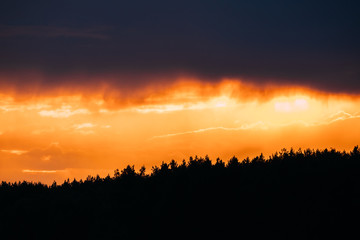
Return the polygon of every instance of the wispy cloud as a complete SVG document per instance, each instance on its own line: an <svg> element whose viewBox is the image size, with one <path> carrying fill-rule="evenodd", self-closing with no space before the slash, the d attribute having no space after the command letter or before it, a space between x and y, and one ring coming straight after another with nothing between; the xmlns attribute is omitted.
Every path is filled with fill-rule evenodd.
<svg viewBox="0 0 360 240"><path fill-rule="evenodd" d="M20 155L27 153L29 151L23 150L1 150L1 152L7 153L11 154Z"/></svg>
<svg viewBox="0 0 360 240"><path fill-rule="evenodd" d="M216 108L220 108L227 107L229 99L225 99L228 101L222 100L224 101L218 100L220 98L215 98L210 101L206 102L187 103L185 104L174 104L152 105L145 105L134 108L135 111L141 113L162 113L178 111L187 110L199 110ZM222 97L223 99L226 97Z"/></svg>
<svg viewBox="0 0 360 240"><path fill-rule="evenodd" d="M95 134L95 131L90 128L94 128L94 127L98 126L92 123L82 123L80 124L74 124L73 127L75 131L84 135Z"/></svg>
<svg viewBox="0 0 360 240"><path fill-rule="evenodd" d="M165 105L160 105L146 106L142 106L135 108L135 112L136 111L140 113L152 113L150 112L160 113L176 111L184 110L185 109L183 105L180 105L169 104Z"/></svg>
<svg viewBox="0 0 360 240"><path fill-rule="evenodd" d="M85 135L95 134L95 131L91 130L82 130L78 131L78 132L84 135Z"/></svg>
<svg viewBox="0 0 360 240"><path fill-rule="evenodd" d="M63 118L67 118L74 115L81 114L90 114L90 111L86 109L79 109L73 110L69 108L59 108L61 109L51 110L43 110L39 112L39 115L44 117Z"/></svg>
<svg viewBox="0 0 360 240"><path fill-rule="evenodd" d="M351 119L356 119L360 118L360 113L353 113L353 114L345 112L346 111L339 111L339 112L332 114L323 120L321 121L314 122L308 123L304 122L305 127L306 126L311 126L309 127L315 126L328 125L341 121L343 121Z"/></svg>
<svg viewBox="0 0 360 240"><path fill-rule="evenodd" d="M329 116L329 118L327 120L328 123L332 123L334 122L341 121L345 120L350 119L360 118L360 113L356 113L352 114L342 111L340 111L336 113Z"/></svg>
<svg viewBox="0 0 360 240"><path fill-rule="evenodd" d="M91 128L95 127L97 125L95 125L91 123L83 123L81 124L75 124L73 127L76 129Z"/></svg>
<svg viewBox="0 0 360 240"><path fill-rule="evenodd" d="M288 123L277 124L268 122L264 122L260 121L248 124L244 124L239 127L221 127L223 126L205 128L188 131L167 134L155 136L151 137L149 140L164 138L190 134L195 134L204 132L217 130L230 131L235 131L246 130L257 129L266 130L272 128L277 128L293 126L298 125L306 127L312 127L316 126L327 125L340 121L344 121L344 120L360 118L360 113L351 114L343 111L340 111L331 115L323 121L313 122L308 122L300 120L292 121Z"/></svg>
<svg viewBox="0 0 360 240"><path fill-rule="evenodd" d="M23 169L22 172L25 173L43 173L47 174L52 173L63 172L66 170L37 170L27 169Z"/></svg>
<svg viewBox="0 0 360 240"><path fill-rule="evenodd" d="M41 160L47 162L45 161L50 161L52 157L51 155L43 155L45 156L41 157Z"/></svg>
<svg viewBox="0 0 360 240"><path fill-rule="evenodd" d="M244 124L239 127L232 128L224 127L218 126L220 127L212 127L200 129L189 131L174 133L167 134L155 136L151 137L149 140L160 138L172 137L174 136L185 135L190 134L199 133L216 130L233 131L246 130L251 129L255 129L255 128L264 130L268 128L268 126L264 123L261 121L250 124Z"/></svg>

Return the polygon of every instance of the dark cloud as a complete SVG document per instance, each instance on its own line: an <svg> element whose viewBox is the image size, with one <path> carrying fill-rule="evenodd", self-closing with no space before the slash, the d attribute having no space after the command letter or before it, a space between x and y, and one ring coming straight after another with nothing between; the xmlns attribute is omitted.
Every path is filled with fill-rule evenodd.
<svg viewBox="0 0 360 240"><path fill-rule="evenodd" d="M157 79L157 76L172 76L160 78L169 81L179 75L188 75L215 82L224 77L242 78L255 83L299 84L328 91L360 93L360 16L357 11L360 4L356 1L182 1L175 3L171 1L60 1L56 3L48 1L13 1L0 2L0 71L3 75L21 72L35 72L43 74L40 83L45 86L57 86L74 80L73 76L77 74L84 76L99 76L99 82L104 74L113 76L112 85L141 86ZM77 79L79 85L84 84L86 77ZM17 84L27 81L22 78Z"/></svg>

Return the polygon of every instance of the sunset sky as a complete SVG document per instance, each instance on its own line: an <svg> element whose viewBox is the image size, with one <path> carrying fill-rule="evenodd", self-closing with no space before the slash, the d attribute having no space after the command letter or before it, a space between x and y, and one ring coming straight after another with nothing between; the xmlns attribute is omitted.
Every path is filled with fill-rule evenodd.
<svg viewBox="0 0 360 240"><path fill-rule="evenodd" d="M148 174L152 166L175 159L181 161L195 155L202 156L208 155L213 159L219 157L226 161L235 155L240 158L253 157L262 153L267 156L284 148L334 148L348 151L360 143L360 26L359 2L355 1L163 1L26 1L0 1L0 181L15 181L24 180L48 183L99 174L103 176L129 164L138 169L144 164Z"/></svg>

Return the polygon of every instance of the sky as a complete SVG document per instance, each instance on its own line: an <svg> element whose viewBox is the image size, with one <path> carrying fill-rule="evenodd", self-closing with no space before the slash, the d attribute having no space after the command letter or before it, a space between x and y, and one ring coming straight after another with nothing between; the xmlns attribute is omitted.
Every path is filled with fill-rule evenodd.
<svg viewBox="0 0 360 240"><path fill-rule="evenodd" d="M263 154L267 156L284 148L335 148L348 151L359 144L360 122L360 18L358 1L176 1L30 1L2 0L0 7L0 180L9 181L29 180L48 183L98 174L104 176L129 164L137 169L144 165L150 171L151 167L174 159L178 161L197 155L227 160L235 155L241 158Z"/></svg>

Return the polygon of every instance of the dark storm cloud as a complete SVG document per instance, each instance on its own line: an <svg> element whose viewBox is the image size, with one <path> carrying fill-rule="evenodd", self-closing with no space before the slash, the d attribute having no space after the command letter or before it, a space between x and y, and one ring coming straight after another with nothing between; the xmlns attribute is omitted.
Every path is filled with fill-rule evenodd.
<svg viewBox="0 0 360 240"><path fill-rule="evenodd" d="M56 1L13 1L0 2L0 74L11 74L28 71L41 73L43 86L57 86L74 80L71 76L78 74L100 78L105 75L120 76L113 84L131 86L147 84L158 76L190 75L209 81L216 81L225 77L236 77L257 83L298 84L336 92L360 92L360 17L358 13L359 5L358 1L176 1ZM27 79L21 78L15 84L24 84ZM78 80L81 86L85 80Z"/></svg>

